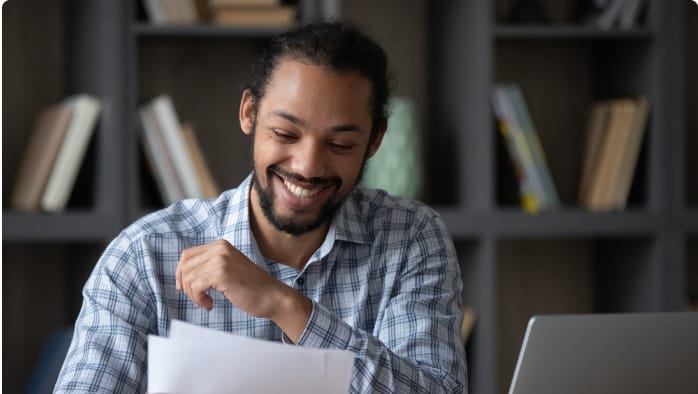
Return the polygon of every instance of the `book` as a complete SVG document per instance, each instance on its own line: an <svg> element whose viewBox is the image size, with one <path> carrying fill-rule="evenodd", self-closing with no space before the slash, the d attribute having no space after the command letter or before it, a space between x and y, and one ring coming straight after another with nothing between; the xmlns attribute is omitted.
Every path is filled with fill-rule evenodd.
<svg viewBox="0 0 698 394"><path fill-rule="evenodd" d="M221 190L214 178L209 166L206 162L204 154L194 132L193 127L189 124L183 124L181 130L187 147L191 156L202 190L204 198L216 198L221 192Z"/></svg>
<svg viewBox="0 0 698 394"><path fill-rule="evenodd" d="M67 104L71 109L72 115L67 129L41 198L41 209L50 212L59 212L64 210L81 166L90 140L93 134L101 107L100 101L95 97L85 94L69 97Z"/></svg>
<svg viewBox="0 0 698 394"><path fill-rule="evenodd" d="M166 145L165 138L160 128L153 112L151 108L143 105L139 110L142 126L141 130L145 157L156 181L156 185L160 193L162 199L166 206L187 197L177 176L174 164L174 159L169 153Z"/></svg>
<svg viewBox="0 0 698 394"><path fill-rule="evenodd" d="M149 20L152 24L156 25L160 25L168 23L169 19L168 11L166 10L165 5L161 0L143 0L145 10Z"/></svg>
<svg viewBox="0 0 698 394"><path fill-rule="evenodd" d="M610 144L613 153L609 162L609 167L603 171L604 178L605 182L603 186L603 203L607 209L618 209L613 199L618 183L623 154L626 148L631 126L631 123L634 116L635 106L631 99L614 101L609 126L611 129L610 135L612 138Z"/></svg>
<svg viewBox="0 0 698 394"><path fill-rule="evenodd" d="M145 10L150 22L156 25L173 24L190 24L198 22L200 13L196 0L143 0Z"/></svg>
<svg viewBox="0 0 698 394"><path fill-rule="evenodd" d="M202 198L204 195L198 180L194 164L190 153L186 146L181 130L181 124L178 118L172 99L169 95L164 94L155 98L150 102L146 104L146 108L151 108L165 141L166 148L173 159L175 172L179 180L182 184L184 193L187 198Z"/></svg>
<svg viewBox="0 0 698 394"><path fill-rule="evenodd" d="M504 139L519 182L519 192L523 209L527 212L534 213L539 211L544 199L542 187L535 177L532 159L519 125L516 122L511 105L507 95L505 87L498 83L494 88L492 98L493 106L498 125L498 129Z"/></svg>
<svg viewBox="0 0 698 394"><path fill-rule="evenodd" d="M599 122L595 130L587 129L587 146L579 198L580 204L588 209L596 211L604 211L622 209L626 206L629 192L637 162L649 111L649 101L643 96L637 99L631 98L622 98L595 103L591 110L589 123ZM603 122L592 119L599 116L600 112L605 112L605 118Z"/></svg>
<svg viewBox="0 0 698 394"><path fill-rule="evenodd" d="M171 22L177 24L193 24L198 22L198 14L194 0L162 0L166 2L171 9L172 13L172 18Z"/></svg>
<svg viewBox="0 0 698 394"><path fill-rule="evenodd" d="M582 172L582 178L578 198L581 203L587 200L592 181L599 158L600 147L605 136L606 126L610 113L610 107L607 101L601 101L593 104L588 117L586 136L586 143L583 157L584 157Z"/></svg>
<svg viewBox="0 0 698 394"><path fill-rule="evenodd" d="M613 184L616 182L618 169L620 165L620 158L623 147L623 142L629 126L628 120L632 117L633 105L631 100L625 99L617 99L609 102L609 118L606 127L605 138L599 148L598 159L586 203L586 207L592 210L603 211L614 209L611 200Z"/></svg>
<svg viewBox="0 0 698 394"><path fill-rule="evenodd" d="M543 210L556 208L560 205L558 196L552 180L538 135L519 89L515 84L495 84L492 100L500 131L505 139L512 161L517 169L522 207L527 212L533 213Z"/></svg>
<svg viewBox="0 0 698 394"><path fill-rule="evenodd" d="M215 24L253 27L287 27L293 24L296 20L297 12L295 6L267 7L215 7L211 9L212 19Z"/></svg>
<svg viewBox="0 0 698 394"><path fill-rule="evenodd" d="M525 101L523 95L519 86L511 83L508 87L511 101L513 102L516 114L524 132L528 146L531 152L537 174L542 184L546 203L546 208L554 208L559 207L560 203L558 194L552 178L542 144Z"/></svg>
<svg viewBox="0 0 698 394"><path fill-rule="evenodd" d="M36 211L40 210L42 195L69 124L72 112L70 106L64 102L53 105L41 111L34 124L19 166L11 199L11 208L23 211Z"/></svg>
<svg viewBox="0 0 698 394"><path fill-rule="evenodd" d="M649 108L649 100L644 96L640 96L634 103L634 110L628 126L627 137L623 144L623 148L619 167L617 180L614 184L614 189L612 193L612 204L615 208L622 209L626 207L627 201L632 180L637 164L640 149L647 123Z"/></svg>

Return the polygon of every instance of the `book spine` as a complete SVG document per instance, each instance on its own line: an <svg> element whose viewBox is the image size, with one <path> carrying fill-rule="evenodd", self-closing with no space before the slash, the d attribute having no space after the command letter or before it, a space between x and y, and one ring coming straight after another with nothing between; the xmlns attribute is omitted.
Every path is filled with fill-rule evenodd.
<svg viewBox="0 0 698 394"><path fill-rule="evenodd" d="M610 115L607 125L606 134L598 156L598 161L590 190L588 208L597 211L606 211L614 208L612 200L612 189L617 181L617 169L619 153L623 148L623 140L624 126L628 103L626 99L618 99L610 102Z"/></svg>
<svg viewBox="0 0 698 394"><path fill-rule="evenodd" d="M557 191L555 187L539 136L532 119L520 89L517 85L511 84L508 88L509 96L513 105L515 116L519 119L522 130L525 136L525 140L534 163L534 167L542 189L546 203L546 208L555 208L559 207L560 203Z"/></svg>
<svg viewBox="0 0 698 394"><path fill-rule="evenodd" d="M42 195L47 183L69 124L71 116L70 107L64 101L50 107L40 113L36 121L19 167L11 201L11 207L16 210L29 211L40 211Z"/></svg>
<svg viewBox="0 0 698 394"><path fill-rule="evenodd" d="M174 160L169 154L165 144L164 137L160 131L151 109L147 107L142 107L139 112L142 122L142 133L144 149L146 157L153 171L158 188L166 205L168 205L185 198L182 186L177 177L174 167Z"/></svg>
<svg viewBox="0 0 698 394"><path fill-rule="evenodd" d="M586 142L581 182L578 199L580 206L589 207L590 193L595 172L597 171L597 166L599 159L599 153L606 135L606 126L609 119L609 103L605 101L594 103L589 113L586 136Z"/></svg>
<svg viewBox="0 0 698 394"><path fill-rule="evenodd" d="M168 16L163 3L159 0L143 0L146 12L151 23L155 25L160 25L164 24L168 22Z"/></svg>
<svg viewBox="0 0 698 394"><path fill-rule="evenodd" d="M154 99L151 105L165 139L166 145L174 161L174 166L179 179L182 183L187 198L203 198L204 195L199 184L191 156L187 149L181 132L180 125L174 106L170 97L165 94Z"/></svg>
<svg viewBox="0 0 698 394"><path fill-rule="evenodd" d="M519 180L519 191L523 209L528 212L534 213L540 210L546 203L542 200L541 189L535 182L530 154L526 147L521 131L515 123L510 105L503 85L496 85L494 89L492 98L495 115L498 119L499 129L506 142L507 148L511 157L512 161L516 167Z"/></svg>
<svg viewBox="0 0 698 394"><path fill-rule="evenodd" d="M42 197L41 206L43 210L51 212L60 212L65 208L76 179L94 129L101 106L98 100L85 94L70 98L73 111L70 123Z"/></svg>
<svg viewBox="0 0 698 394"><path fill-rule="evenodd" d="M626 207L630 188L635 170L637 165L637 161L647 122L647 118L649 110L649 103L646 97L640 97L635 103L635 108L630 127L629 136L623 150L616 191L614 195L614 205L621 209Z"/></svg>

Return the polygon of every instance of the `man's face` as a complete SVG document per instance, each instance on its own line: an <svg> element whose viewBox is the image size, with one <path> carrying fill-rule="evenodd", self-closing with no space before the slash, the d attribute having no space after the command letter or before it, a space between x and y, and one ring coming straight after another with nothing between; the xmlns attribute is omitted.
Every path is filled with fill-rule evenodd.
<svg viewBox="0 0 698 394"><path fill-rule="evenodd" d="M371 115L371 83L357 72L337 73L323 67L292 60L283 60L277 66L271 77L264 97L258 103L255 117L252 99L248 92L243 95L240 114L242 129L253 136L254 184L251 201L258 203L267 220L279 230L294 235L301 235L328 223L338 206L358 182L366 159L375 153L381 138L369 147L372 120Z"/></svg>

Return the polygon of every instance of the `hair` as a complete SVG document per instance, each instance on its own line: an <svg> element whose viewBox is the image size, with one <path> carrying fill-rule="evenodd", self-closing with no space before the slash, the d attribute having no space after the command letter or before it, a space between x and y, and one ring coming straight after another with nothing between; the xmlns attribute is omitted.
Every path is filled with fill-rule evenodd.
<svg viewBox="0 0 698 394"><path fill-rule="evenodd" d="M386 53L379 44L348 22L340 21L314 21L274 37L267 48L261 53L253 63L245 88L250 91L254 101L253 105L256 113L258 104L264 96L271 77L277 65L284 59L293 59L324 67L337 72L357 72L371 82L372 86L371 104L372 108L372 124L371 137L374 138L378 130L385 127L387 121L391 79L388 74L388 63Z"/></svg>

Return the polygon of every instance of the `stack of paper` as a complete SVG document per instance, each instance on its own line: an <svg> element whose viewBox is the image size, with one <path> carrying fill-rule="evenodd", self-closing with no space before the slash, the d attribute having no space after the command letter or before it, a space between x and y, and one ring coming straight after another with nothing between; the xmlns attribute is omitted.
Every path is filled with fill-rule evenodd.
<svg viewBox="0 0 698 394"><path fill-rule="evenodd" d="M348 351L306 348L238 336L228 333L200 327L179 321L172 321L169 339L151 335L148 339L148 393L225 393L229 392L252 393L263 393L282 392L286 394L299 393L348 393L354 354Z"/></svg>

